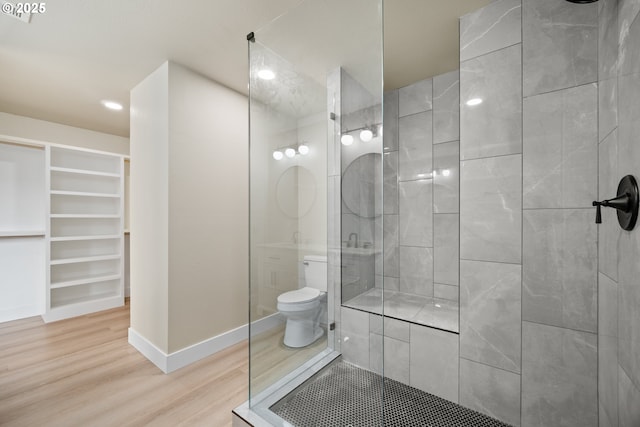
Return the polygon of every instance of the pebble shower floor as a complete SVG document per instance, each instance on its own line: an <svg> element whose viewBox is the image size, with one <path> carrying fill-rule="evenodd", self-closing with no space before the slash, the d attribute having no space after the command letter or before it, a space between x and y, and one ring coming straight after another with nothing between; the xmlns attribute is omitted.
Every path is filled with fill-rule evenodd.
<svg viewBox="0 0 640 427"><path fill-rule="evenodd" d="M384 379L384 417L382 413L381 403L383 399L382 376L339 360L327 367L270 408L275 413L288 422L297 427L378 427L383 426L414 427L511 427L497 420L438 397L390 379Z"/></svg>

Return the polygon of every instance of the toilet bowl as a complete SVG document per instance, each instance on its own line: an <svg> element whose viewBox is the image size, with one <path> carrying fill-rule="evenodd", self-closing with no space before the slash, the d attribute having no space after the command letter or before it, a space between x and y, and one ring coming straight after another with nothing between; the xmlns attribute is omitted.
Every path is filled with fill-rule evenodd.
<svg viewBox="0 0 640 427"><path fill-rule="evenodd" d="M298 348L308 346L323 336L324 332L320 325L320 319L326 301L327 279L327 262L325 256L304 256L305 287L279 295L277 301L277 309L286 319L284 342L287 347Z"/></svg>

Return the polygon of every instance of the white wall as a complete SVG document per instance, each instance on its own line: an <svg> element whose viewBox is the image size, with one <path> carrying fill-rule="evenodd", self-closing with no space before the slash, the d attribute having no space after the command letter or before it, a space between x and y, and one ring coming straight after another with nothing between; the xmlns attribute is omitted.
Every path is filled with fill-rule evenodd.
<svg viewBox="0 0 640 427"><path fill-rule="evenodd" d="M157 347L166 356L246 324L247 320L248 263L247 102L246 98L179 65L167 62L132 90L131 98L132 111L131 124L131 329Z"/></svg>
<svg viewBox="0 0 640 427"><path fill-rule="evenodd" d="M247 323L248 260L248 189L247 98L174 63L169 64L169 297L169 351L173 352Z"/></svg>
<svg viewBox="0 0 640 427"><path fill-rule="evenodd" d="M169 236L168 187L169 139L168 94L167 87L169 68L166 62L131 91L131 108L130 135L131 143L130 226L134 233L130 236L131 320L131 328L164 352L168 353L168 254Z"/></svg>
<svg viewBox="0 0 640 427"><path fill-rule="evenodd" d="M2 112L0 112L0 136L4 135L14 137L35 140L45 142L74 146L126 155L129 155L129 139L122 137L75 127L60 124Z"/></svg>

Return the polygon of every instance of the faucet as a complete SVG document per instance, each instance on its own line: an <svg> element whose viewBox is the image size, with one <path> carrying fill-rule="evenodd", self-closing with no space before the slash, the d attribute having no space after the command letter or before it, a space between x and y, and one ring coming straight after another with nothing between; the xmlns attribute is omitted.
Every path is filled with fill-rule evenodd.
<svg viewBox="0 0 640 427"><path fill-rule="evenodd" d="M355 245L352 247L357 248L358 248L358 234L354 232L353 232L349 234L349 236L347 246L347 247L351 247L352 236L353 237L355 237Z"/></svg>

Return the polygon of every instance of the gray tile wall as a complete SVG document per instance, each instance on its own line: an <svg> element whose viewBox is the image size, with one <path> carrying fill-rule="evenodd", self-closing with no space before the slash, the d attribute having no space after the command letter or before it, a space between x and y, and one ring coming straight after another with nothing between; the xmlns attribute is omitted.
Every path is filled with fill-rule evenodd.
<svg viewBox="0 0 640 427"><path fill-rule="evenodd" d="M458 300L458 268L459 158L459 71L454 71L427 79L385 94L384 191L385 252L384 263L385 289L392 289L395 283L398 291L425 296L433 296L454 301Z"/></svg>
<svg viewBox="0 0 640 427"><path fill-rule="evenodd" d="M637 228L629 232L621 230L617 222L615 213L608 209L602 212L603 223L598 227L599 252L598 273L598 402L600 426L631 426L640 425L640 337L640 287L638 283L640 272L640 232ZM628 174L640 177L640 128L638 121L640 110L640 65L639 61L640 39L640 3L636 0L600 0L599 5L598 69L599 89L598 97L599 113L599 199L612 198L615 194L619 179Z"/></svg>
<svg viewBox="0 0 640 427"><path fill-rule="evenodd" d="M523 0L523 158L522 357L522 426L575 425L598 425L597 384L598 351L597 346L598 315L597 310L597 230L591 202L597 197L598 181L598 19L598 4L580 5L552 0Z"/></svg>
<svg viewBox="0 0 640 427"><path fill-rule="evenodd" d="M497 0L479 11L460 18L461 51L460 230L460 403L518 427L521 421L520 395L521 373L522 207L522 87L521 0ZM483 101L476 105L466 105L474 97Z"/></svg>

